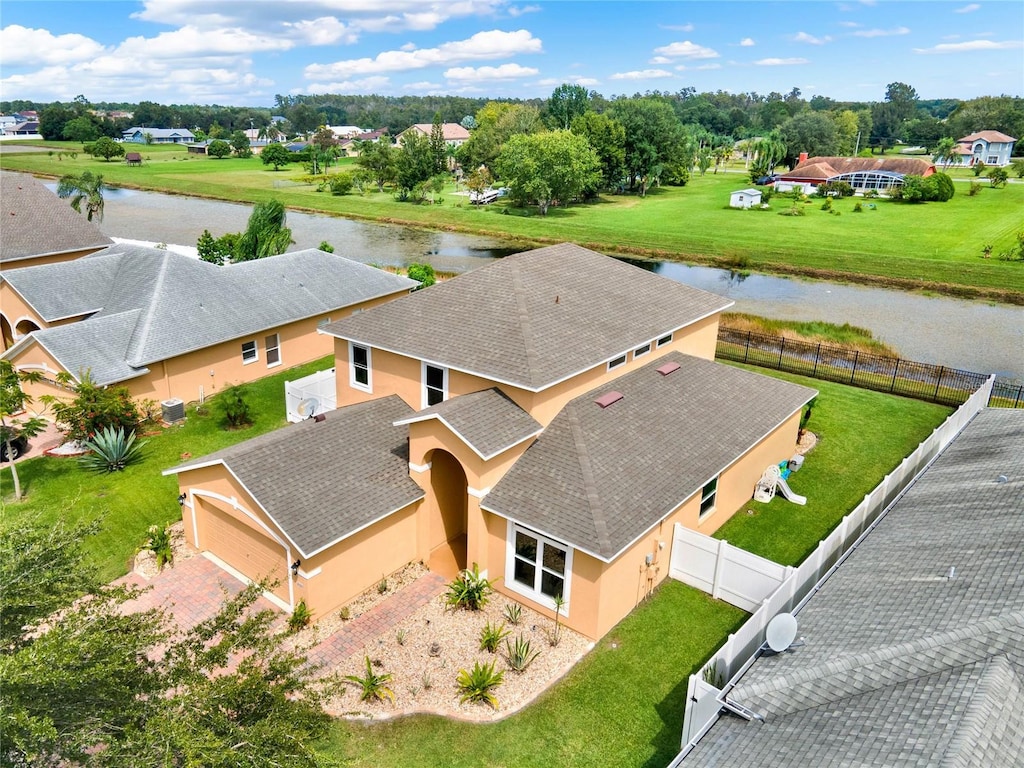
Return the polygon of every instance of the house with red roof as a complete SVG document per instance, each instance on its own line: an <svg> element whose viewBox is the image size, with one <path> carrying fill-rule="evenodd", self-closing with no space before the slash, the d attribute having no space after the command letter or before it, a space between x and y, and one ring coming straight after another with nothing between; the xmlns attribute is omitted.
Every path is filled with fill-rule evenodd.
<svg viewBox="0 0 1024 768"><path fill-rule="evenodd" d="M775 190L783 193L799 187L805 193L811 193L819 185L832 182L844 182L849 184L855 192L874 190L884 193L896 187L901 186L905 175L929 176L936 171L932 162L918 158L892 157L808 157L802 153L799 164L790 171L781 175L775 184Z"/></svg>
<svg viewBox="0 0 1024 768"><path fill-rule="evenodd" d="M1010 164L1014 146L1016 139L998 131L985 130L957 139L957 159L952 160L951 165L964 165L972 167L979 162L983 162L987 166L1005 166Z"/></svg>

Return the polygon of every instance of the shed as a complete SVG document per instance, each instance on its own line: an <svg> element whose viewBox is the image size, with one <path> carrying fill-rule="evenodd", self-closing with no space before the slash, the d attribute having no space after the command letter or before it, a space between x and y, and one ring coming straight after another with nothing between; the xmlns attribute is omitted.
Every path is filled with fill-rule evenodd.
<svg viewBox="0 0 1024 768"><path fill-rule="evenodd" d="M132 166L142 166L142 158L141 153L135 152L128 152L125 156L125 161L127 165Z"/></svg>
<svg viewBox="0 0 1024 768"><path fill-rule="evenodd" d="M745 209L761 204L762 194L759 190L748 188L731 193L730 198L730 207Z"/></svg>

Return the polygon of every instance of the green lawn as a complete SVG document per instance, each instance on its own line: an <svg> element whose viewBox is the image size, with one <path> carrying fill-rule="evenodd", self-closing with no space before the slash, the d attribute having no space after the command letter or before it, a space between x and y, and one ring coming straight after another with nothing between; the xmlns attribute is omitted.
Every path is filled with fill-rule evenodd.
<svg viewBox="0 0 1024 768"><path fill-rule="evenodd" d="M106 183L250 203L275 197L291 208L322 211L350 217L485 234L526 244L571 241L610 252L684 260L765 271L799 273L835 279L870 280L904 288L925 288L1024 304L1024 263L982 257L982 249L990 244L996 254L1009 248L1022 225L1020 211L1024 206L1024 184L1011 184L1001 190L984 187L978 196L967 196L967 183L957 183L955 198L944 204L907 205L883 201L863 201L864 212L853 213L854 199L839 200L834 207L839 215L820 210L820 200L800 205L805 216L780 216L793 203L776 198L770 211L728 209L729 192L749 185L746 175L736 172L697 176L684 188L655 188L644 200L633 196L605 196L597 203L552 209L546 218L532 210L512 209L504 202L478 208L449 189L440 205L416 205L396 202L390 192L335 197L300 182L305 171L294 165L274 172L257 158L219 160L186 153L182 147L140 147L145 163L132 169L119 162L104 162L80 153L74 159L53 149L34 154L0 152L0 167L54 176L89 169L103 174Z"/></svg>
<svg viewBox="0 0 1024 768"><path fill-rule="evenodd" d="M85 548L92 556L101 578L108 581L130 570L131 559L145 542L149 525L174 522L181 519L176 478L162 476L161 471L183 462L183 453L198 457L285 425L284 382L333 366L333 356L312 363L290 369L248 385L246 398L255 414L254 425L245 429L230 432L220 426L209 401L202 415L190 406L185 425L161 429L148 438L143 461L118 473L98 474L87 471L73 458L38 457L18 463L19 478L27 498L19 503L11 503L9 496L12 492L9 469L0 469L0 488L6 501L2 506L1 527L23 516L38 514L44 523L61 518L79 520L102 518L102 533L86 540Z"/></svg>

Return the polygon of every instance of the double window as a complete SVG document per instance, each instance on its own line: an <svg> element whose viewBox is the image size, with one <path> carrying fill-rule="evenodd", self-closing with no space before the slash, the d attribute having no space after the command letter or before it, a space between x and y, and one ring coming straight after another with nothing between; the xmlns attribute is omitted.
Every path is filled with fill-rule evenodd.
<svg viewBox="0 0 1024 768"><path fill-rule="evenodd" d="M704 486L702 490L699 518L702 519L709 514L715 509L716 501L718 478L716 477Z"/></svg>
<svg viewBox="0 0 1024 768"><path fill-rule="evenodd" d="M265 337L265 351L267 367L272 367L281 364L280 342L278 334L273 334Z"/></svg>
<svg viewBox="0 0 1024 768"><path fill-rule="evenodd" d="M567 612L573 551L568 547L510 521L508 557L506 565L506 584L515 591L535 601L552 608L556 605L553 598L559 597L564 600L563 614Z"/></svg>
<svg viewBox="0 0 1024 768"><path fill-rule="evenodd" d="M258 350L257 343L254 339L246 342L242 343L241 347L242 353L242 360L243 364L248 364L254 362L258 359Z"/></svg>
<svg viewBox="0 0 1024 768"><path fill-rule="evenodd" d="M448 370L445 368L423 363L422 375L423 379L422 402L424 408L443 402L448 396Z"/></svg>
<svg viewBox="0 0 1024 768"><path fill-rule="evenodd" d="M371 357L369 348L349 342L350 378L350 384L353 388L372 393L371 372Z"/></svg>

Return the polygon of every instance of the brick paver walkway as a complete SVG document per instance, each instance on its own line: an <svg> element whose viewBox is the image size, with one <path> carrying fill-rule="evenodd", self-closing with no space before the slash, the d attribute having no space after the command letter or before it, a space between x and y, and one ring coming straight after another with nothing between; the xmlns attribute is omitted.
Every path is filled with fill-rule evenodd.
<svg viewBox="0 0 1024 768"><path fill-rule="evenodd" d="M125 611L140 611L155 608L163 609L170 615L174 626L184 632L217 613L227 595L237 595L243 588L243 584L205 557L198 556L165 569L150 581L133 572L115 582L151 588L138 598L125 604ZM347 622L334 633L322 639L307 652L310 663L323 666L323 672L328 673L376 637L387 632L418 609L445 591L447 583L438 573L428 573L355 619ZM284 614L262 596L253 607L258 610L267 609L281 613L281 621L285 621Z"/></svg>

